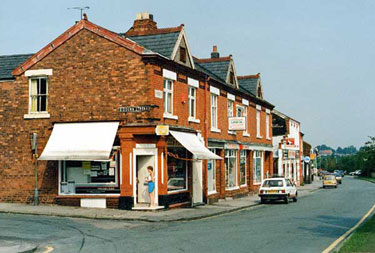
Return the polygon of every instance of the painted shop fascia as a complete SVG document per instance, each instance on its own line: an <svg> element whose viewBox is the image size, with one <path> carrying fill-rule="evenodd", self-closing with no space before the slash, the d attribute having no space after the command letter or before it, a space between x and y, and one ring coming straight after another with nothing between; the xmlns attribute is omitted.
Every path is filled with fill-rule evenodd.
<svg viewBox="0 0 375 253"><path fill-rule="evenodd" d="M78 206L129 209L147 209L148 198L145 185L146 167L150 165L155 169L155 194L156 208L168 208L211 203L221 198L243 196L257 190L263 178L273 174L272 133L272 116L270 111L275 107L263 99L263 94L260 75L237 77L232 56L220 57L215 46L210 59L199 59L192 56L183 26L171 28L158 29L152 18L146 14L141 14L127 33L119 34L111 32L84 19L73 26L37 53L23 58L8 55L9 64L14 66L11 76L0 84L3 101L11 101L16 107L2 103L1 109L3 136L1 174L3 185L0 191L0 201L29 203L33 201L34 189L39 189L39 202ZM246 117L246 130L234 132L228 129L228 120L230 116ZM174 42L158 52L151 42L155 35L164 36ZM30 147L30 135L37 134L36 157ZM217 63L227 67L224 73L215 72L211 67ZM37 164L37 186L33 185L35 164Z"/></svg>

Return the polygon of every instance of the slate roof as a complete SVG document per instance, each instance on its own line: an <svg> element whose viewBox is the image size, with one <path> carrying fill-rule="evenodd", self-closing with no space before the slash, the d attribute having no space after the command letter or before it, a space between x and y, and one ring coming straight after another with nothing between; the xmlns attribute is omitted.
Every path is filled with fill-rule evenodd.
<svg viewBox="0 0 375 253"><path fill-rule="evenodd" d="M0 56L0 80L7 80L14 79L13 75L12 74L13 69L14 69L24 62L34 54L20 54L18 55L6 55Z"/></svg>
<svg viewBox="0 0 375 253"><path fill-rule="evenodd" d="M230 58L225 59L227 60L219 60L207 61L204 59L198 59L197 62L200 65L211 72L216 76L220 78L222 82L226 83L226 79L228 71L230 64Z"/></svg>
<svg viewBox="0 0 375 253"><path fill-rule="evenodd" d="M179 31L177 32L166 33L158 34L145 35L133 36L125 36L125 34L119 34L120 36L128 38L148 49L152 51L160 54L170 59L174 48L180 33Z"/></svg>
<svg viewBox="0 0 375 253"><path fill-rule="evenodd" d="M244 78L238 77L238 81L240 88L246 90L256 96L257 94L257 85L259 77L253 77L255 78L250 77L248 78Z"/></svg>

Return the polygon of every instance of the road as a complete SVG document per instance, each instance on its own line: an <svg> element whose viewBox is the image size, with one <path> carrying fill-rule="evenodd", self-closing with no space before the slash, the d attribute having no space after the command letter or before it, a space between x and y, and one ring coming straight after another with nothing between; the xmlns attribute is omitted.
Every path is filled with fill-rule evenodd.
<svg viewBox="0 0 375 253"><path fill-rule="evenodd" d="M321 252L340 236L357 223L375 203L375 184L345 177L342 184L336 189L321 189L312 194L299 198L298 203L283 204L279 203L262 205L226 215L188 222L155 223L139 222L127 222L81 219L73 219L52 217L4 214L0 214L0 241L15 241L39 245L39 253L51 249L55 252L202 252L316 252Z"/></svg>

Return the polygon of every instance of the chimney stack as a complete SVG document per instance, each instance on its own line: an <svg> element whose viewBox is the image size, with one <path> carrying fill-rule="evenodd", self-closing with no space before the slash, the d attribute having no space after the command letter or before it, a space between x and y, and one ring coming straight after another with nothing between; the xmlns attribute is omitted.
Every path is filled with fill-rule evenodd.
<svg viewBox="0 0 375 253"><path fill-rule="evenodd" d="M217 47L215 44L213 47L213 52L211 52L211 58L219 58L220 56L218 52L217 51Z"/></svg>
<svg viewBox="0 0 375 253"><path fill-rule="evenodd" d="M153 15L146 12L142 12L144 13L137 13L136 18L136 19L131 30L136 32L140 32L156 30L157 28L157 24L153 19Z"/></svg>

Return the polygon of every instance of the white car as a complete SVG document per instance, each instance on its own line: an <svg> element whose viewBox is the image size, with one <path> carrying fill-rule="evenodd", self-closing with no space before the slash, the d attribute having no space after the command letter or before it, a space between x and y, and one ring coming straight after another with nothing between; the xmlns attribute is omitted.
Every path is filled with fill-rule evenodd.
<svg viewBox="0 0 375 253"><path fill-rule="evenodd" d="M283 200L287 205L292 198L294 202L297 202L297 197L298 195L296 186L289 179L281 178L270 178L268 179L263 180L261 187L259 191L259 196L261 200L261 203L265 203L267 201L279 200Z"/></svg>

